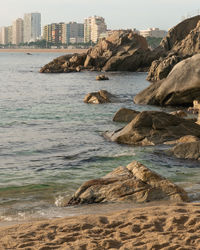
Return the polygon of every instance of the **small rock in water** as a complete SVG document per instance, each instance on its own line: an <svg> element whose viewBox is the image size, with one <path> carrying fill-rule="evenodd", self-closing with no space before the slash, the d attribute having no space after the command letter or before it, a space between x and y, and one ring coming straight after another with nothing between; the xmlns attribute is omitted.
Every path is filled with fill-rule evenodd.
<svg viewBox="0 0 200 250"><path fill-rule="evenodd" d="M109 78L103 74L96 76L96 80L100 81L103 80L109 80Z"/></svg>
<svg viewBox="0 0 200 250"><path fill-rule="evenodd" d="M87 103L92 104L96 104L109 103L117 101L117 97L116 97L107 91L105 90L101 90L97 92L92 92L86 95L84 99L84 102Z"/></svg>

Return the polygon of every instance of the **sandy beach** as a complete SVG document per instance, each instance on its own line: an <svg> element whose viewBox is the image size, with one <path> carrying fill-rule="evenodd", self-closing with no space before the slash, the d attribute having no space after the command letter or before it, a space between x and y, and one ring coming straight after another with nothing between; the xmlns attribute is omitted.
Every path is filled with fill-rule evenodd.
<svg viewBox="0 0 200 250"><path fill-rule="evenodd" d="M8 53L10 52L15 53L82 53L87 52L87 49L33 49L29 48L31 49L0 49L0 54L1 52Z"/></svg>
<svg viewBox="0 0 200 250"><path fill-rule="evenodd" d="M57 219L45 220L38 222L29 222L29 223L3 227L0 228L0 249L33 249L37 250L58 249L86 249L90 250L95 249L132 249L136 250L149 249L170 249L189 250L200 249L200 204L196 203L178 203L174 204L167 204L139 207L119 211L111 213L98 214L94 215L86 215Z"/></svg>

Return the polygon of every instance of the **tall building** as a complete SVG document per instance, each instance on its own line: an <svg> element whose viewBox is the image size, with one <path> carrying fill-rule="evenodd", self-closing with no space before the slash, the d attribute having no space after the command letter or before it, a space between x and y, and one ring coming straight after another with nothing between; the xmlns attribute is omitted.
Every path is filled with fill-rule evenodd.
<svg viewBox="0 0 200 250"><path fill-rule="evenodd" d="M54 44L57 45L62 43L63 35L63 29L64 23L51 23L53 24L46 25L44 26L43 31L43 39L46 40L46 41Z"/></svg>
<svg viewBox="0 0 200 250"><path fill-rule="evenodd" d="M26 13L28 14L24 14L24 42L33 42L35 41L41 37L41 14L39 13Z"/></svg>
<svg viewBox="0 0 200 250"><path fill-rule="evenodd" d="M1 44L6 45L8 42L8 27L1 27Z"/></svg>
<svg viewBox="0 0 200 250"><path fill-rule="evenodd" d="M84 24L80 23L72 22L70 22L63 25L63 29L62 33L63 33L62 39L62 43L64 44L75 43L83 43L84 41Z"/></svg>
<svg viewBox="0 0 200 250"><path fill-rule="evenodd" d="M0 44L6 45L7 44L12 44L12 26L7 26L9 27L1 27L0 32L1 36L0 34Z"/></svg>
<svg viewBox="0 0 200 250"><path fill-rule="evenodd" d="M140 30L139 33L141 36L148 37L152 37L163 38L167 35L167 31L163 30L161 30L158 28L150 28L146 30Z"/></svg>
<svg viewBox="0 0 200 250"><path fill-rule="evenodd" d="M103 17L95 16L91 17L89 17L84 19L84 42L88 43L88 42L92 41L92 42L96 43L100 37L102 33L106 33L107 29L107 26Z"/></svg>
<svg viewBox="0 0 200 250"><path fill-rule="evenodd" d="M23 34L23 19L19 18L17 19L13 22L12 29L12 44L20 45L18 44L23 43L24 40L23 37L24 39Z"/></svg>

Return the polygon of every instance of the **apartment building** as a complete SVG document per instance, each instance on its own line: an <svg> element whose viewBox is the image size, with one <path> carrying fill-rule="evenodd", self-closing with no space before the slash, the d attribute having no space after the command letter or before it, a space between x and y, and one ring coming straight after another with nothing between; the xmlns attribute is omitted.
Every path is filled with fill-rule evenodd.
<svg viewBox="0 0 200 250"><path fill-rule="evenodd" d="M41 37L41 14L39 13L26 13L28 14L24 14L24 41L25 43L34 42Z"/></svg>
<svg viewBox="0 0 200 250"><path fill-rule="evenodd" d="M63 26L63 30L62 43L64 44L75 43L83 43L84 41L84 24L75 22L68 22L70 23L65 23Z"/></svg>
<svg viewBox="0 0 200 250"><path fill-rule="evenodd" d="M23 31L24 30L23 27L24 29L23 23L23 19L21 18L16 19L13 23L12 28L12 44L19 45L21 42L22 44L24 40Z"/></svg>
<svg viewBox="0 0 200 250"><path fill-rule="evenodd" d="M148 37L153 37L162 38L166 36L167 35L167 31L163 30L161 30L158 28L150 28L146 30L140 30L139 33L141 36Z"/></svg>
<svg viewBox="0 0 200 250"><path fill-rule="evenodd" d="M47 41L48 42L52 43L56 45L61 44L63 39L63 31L64 23L62 22L60 23L54 23L47 25L44 26L43 31L43 39Z"/></svg>
<svg viewBox="0 0 200 250"><path fill-rule="evenodd" d="M103 17L95 16L91 17L89 17L84 19L84 42L87 43L91 41L95 43L98 41L101 36L102 32L103 33L105 34L107 30L107 26Z"/></svg>

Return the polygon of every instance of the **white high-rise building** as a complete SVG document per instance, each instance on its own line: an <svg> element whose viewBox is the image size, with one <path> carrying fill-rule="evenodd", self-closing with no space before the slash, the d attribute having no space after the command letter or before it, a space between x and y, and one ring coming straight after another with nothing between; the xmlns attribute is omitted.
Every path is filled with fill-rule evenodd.
<svg viewBox="0 0 200 250"><path fill-rule="evenodd" d="M95 16L91 17L89 17L84 19L84 42L86 42L86 43L91 41L95 43L97 42L103 32L105 34L107 30L107 26L103 17Z"/></svg>
<svg viewBox="0 0 200 250"><path fill-rule="evenodd" d="M41 14L39 13L26 13L28 14L24 14L24 42L34 42L41 37Z"/></svg>
<svg viewBox="0 0 200 250"><path fill-rule="evenodd" d="M12 44L19 45L21 43L23 43L23 19L19 18L17 19L13 22L12 29Z"/></svg>

